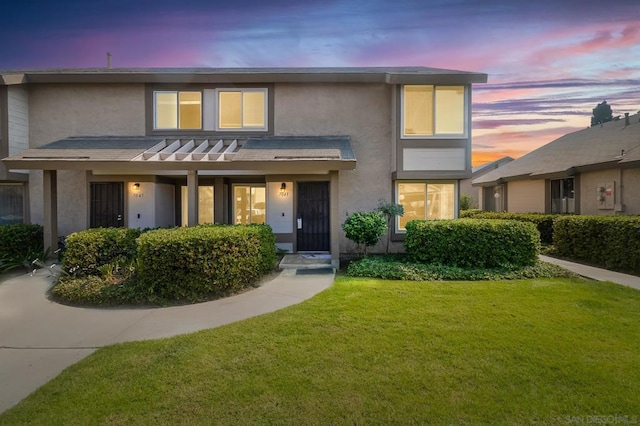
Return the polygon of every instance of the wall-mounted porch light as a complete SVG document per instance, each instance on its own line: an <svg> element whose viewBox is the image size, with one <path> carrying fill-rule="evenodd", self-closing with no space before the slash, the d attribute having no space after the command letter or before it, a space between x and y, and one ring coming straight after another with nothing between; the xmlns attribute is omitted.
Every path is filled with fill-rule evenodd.
<svg viewBox="0 0 640 426"><path fill-rule="evenodd" d="M140 183L137 183L137 182L133 184L133 189L137 191L138 190L140 189Z"/></svg>
<svg viewBox="0 0 640 426"><path fill-rule="evenodd" d="M288 194L285 182L282 182L279 193L280 196L283 197L287 196Z"/></svg>

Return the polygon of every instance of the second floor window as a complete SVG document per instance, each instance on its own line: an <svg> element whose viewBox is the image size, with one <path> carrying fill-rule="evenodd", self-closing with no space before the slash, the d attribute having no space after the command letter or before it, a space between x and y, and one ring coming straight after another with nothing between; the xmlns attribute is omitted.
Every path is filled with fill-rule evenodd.
<svg viewBox="0 0 640 426"><path fill-rule="evenodd" d="M402 136L406 138L415 138L439 136L462 136L466 133L465 128L465 86L404 85L402 89Z"/></svg>
<svg viewBox="0 0 640 426"><path fill-rule="evenodd" d="M218 113L216 125L217 130L267 130L267 125L266 117L267 111L266 100L267 102L266 89L217 89L217 100Z"/></svg>
<svg viewBox="0 0 640 426"><path fill-rule="evenodd" d="M198 91L156 91L154 94L154 129L202 129L202 93Z"/></svg>

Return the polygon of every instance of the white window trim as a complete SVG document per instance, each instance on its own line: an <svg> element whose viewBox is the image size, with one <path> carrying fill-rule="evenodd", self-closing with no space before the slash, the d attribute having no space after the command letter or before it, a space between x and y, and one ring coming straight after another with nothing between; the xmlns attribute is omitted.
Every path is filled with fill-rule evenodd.
<svg viewBox="0 0 640 426"><path fill-rule="evenodd" d="M269 114L268 105L268 88L217 88L215 91L215 106L214 110L215 124L215 132L261 132L268 131ZM265 125L262 127L247 127L231 128L221 128L219 120L220 101L219 94L221 92L239 92L243 93L252 92L259 92L264 94L264 108L265 114L264 121Z"/></svg>
<svg viewBox="0 0 640 426"><path fill-rule="evenodd" d="M434 179L424 180L413 180L398 180L394 182L395 200L395 204L400 204L399 199L399 184L414 184L416 183L425 184L425 192L429 184L454 184L454 219L459 219L459 181L455 180L438 180ZM407 229L400 229L400 216L395 216L395 234L405 234ZM426 220L430 220L427 216L427 206L425 202L425 216Z"/></svg>
<svg viewBox="0 0 640 426"><path fill-rule="evenodd" d="M153 130L174 130L197 131L203 129L203 119L204 101L204 97L202 91L198 90L153 90ZM197 92L201 93L200 102L200 124L201 124L200 128L180 129L180 97L179 92ZM157 95L163 93L176 94L176 114L177 119L176 123L176 127L158 127L157 122Z"/></svg>
<svg viewBox="0 0 640 426"><path fill-rule="evenodd" d="M413 85L401 85L400 90L400 102L401 114L400 123L401 127L400 135L401 139L416 139L420 140L427 139L463 139L468 137L469 117L468 90L467 85L457 84L455 85L428 85L434 87L433 106L432 104L434 134L430 135L408 135L404 133L405 128L404 93L404 87ZM463 87L464 93L463 133L459 134L441 133L442 134L435 133L436 117L436 87L446 87L448 86Z"/></svg>

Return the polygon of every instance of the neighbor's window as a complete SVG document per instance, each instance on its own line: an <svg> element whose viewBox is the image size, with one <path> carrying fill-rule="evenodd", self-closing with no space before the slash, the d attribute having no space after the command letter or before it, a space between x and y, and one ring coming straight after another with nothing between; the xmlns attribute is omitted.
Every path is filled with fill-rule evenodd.
<svg viewBox="0 0 640 426"><path fill-rule="evenodd" d="M567 179L552 180L550 181L551 189L551 213L556 214L560 214L575 213L575 201L574 178L565 178Z"/></svg>
<svg viewBox="0 0 640 426"><path fill-rule="evenodd" d="M198 186L198 223L201 224L214 223L214 186ZM188 191L186 186L181 186L181 206L182 226L188 226Z"/></svg>
<svg viewBox="0 0 640 426"><path fill-rule="evenodd" d="M234 199L234 224L265 223L266 201L266 188L263 186L237 185L233 187Z"/></svg>
<svg viewBox="0 0 640 426"><path fill-rule="evenodd" d="M404 85L402 93L402 115L403 137L426 137L442 135L465 135L465 90L463 86Z"/></svg>
<svg viewBox="0 0 640 426"><path fill-rule="evenodd" d="M417 183L397 183L398 203L404 207L404 215L398 218L398 230L405 230L408 222L412 220L421 220L452 219L455 217L455 183Z"/></svg>
<svg viewBox="0 0 640 426"><path fill-rule="evenodd" d="M156 91L154 94L154 129L202 129L202 93L190 91Z"/></svg>
<svg viewBox="0 0 640 426"><path fill-rule="evenodd" d="M267 117L266 119L267 108L266 104L267 98L267 89L217 89L218 109L217 130L267 130Z"/></svg>
<svg viewBox="0 0 640 426"><path fill-rule="evenodd" d="M0 225L15 224L24 222L24 186L21 184L2 184L0 187Z"/></svg>

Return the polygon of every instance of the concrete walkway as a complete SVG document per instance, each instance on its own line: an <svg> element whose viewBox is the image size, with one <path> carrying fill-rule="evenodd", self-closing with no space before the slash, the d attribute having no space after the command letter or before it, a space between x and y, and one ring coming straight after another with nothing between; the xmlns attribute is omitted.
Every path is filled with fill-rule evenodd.
<svg viewBox="0 0 640 426"><path fill-rule="evenodd" d="M599 281L608 281L640 290L640 277L616 272L589 266L547 256L540 256L541 260L546 262L555 264L568 270L578 274L584 277Z"/></svg>
<svg viewBox="0 0 640 426"><path fill-rule="evenodd" d="M63 370L103 346L124 342L169 337L215 327L277 310L302 302L332 285L334 278L333 269L322 269L298 274L295 270L285 270L274 279L257 288L232 297L199 304L161 308L107 308L103 309L70 307L58 304L47 299L46 294L52 284L52 279L44 269L32 276L25 274L0 282L0 413L10 408L39 387L58 375Z"/></svg>

